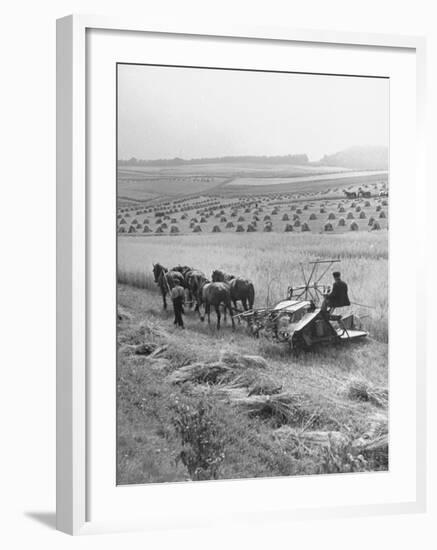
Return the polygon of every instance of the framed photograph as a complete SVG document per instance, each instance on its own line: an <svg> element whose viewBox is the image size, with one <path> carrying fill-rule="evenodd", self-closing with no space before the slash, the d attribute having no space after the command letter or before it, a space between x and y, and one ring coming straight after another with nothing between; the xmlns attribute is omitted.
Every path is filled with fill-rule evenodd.
<svg viewBox="0 0 437 550"><path fill-rule="evenodd" d="M57 507L58 529L74 535L99 531L212 525L216 523L424 511L426 494L424 322L420 311L425 267L419 210L426 196L422 141L425 45L422 38L256 28L160 28L129 21L71 15L58 21L57 46L57 272Z"/></svg>

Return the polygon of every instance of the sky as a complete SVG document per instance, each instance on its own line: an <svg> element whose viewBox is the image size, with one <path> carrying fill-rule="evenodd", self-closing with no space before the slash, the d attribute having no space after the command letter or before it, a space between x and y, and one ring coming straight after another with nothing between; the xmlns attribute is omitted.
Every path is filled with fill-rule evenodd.
<svg viewBox="0 0 437 550"><path fill-rule="evenodd" d="M118 159L194 158L247 155L281 155L306 153L311 160L318 160L325 154L331 154L352 146L388 146L389 130L389 83L387 79L263 72L145 66L141 65L118 65Z"/></svg>

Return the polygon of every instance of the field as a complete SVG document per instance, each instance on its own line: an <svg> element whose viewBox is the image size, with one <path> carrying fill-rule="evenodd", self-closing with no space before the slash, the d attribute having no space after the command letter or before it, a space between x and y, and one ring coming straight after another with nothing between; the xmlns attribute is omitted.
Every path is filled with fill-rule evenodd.
<svg viewBox="0 0 437 550"><path fill-rule="evenodd" d="M119 167L117 228L118 240L118 483L123 484L206 479L221 479L384 470L388 469L387 418L388 394L388 218L387 173L351 172L335 167L221 163L216 164L155 167ZM331 258L341 259L340 269L349 287L352 306L341 311L357 313L370 336L363 342L320 348L294 357L285 345L249 335L246 323L237 324L233 332L228 320L218 332L213 314L210 326L186 305L184 330L174 328L171 307L166 312L152 274L152 264L158 262L168 267L186 263L209 275L216 268L249 278L255 286L255 307L272 306L285 297L287 287L303 283L300 263ZM361 188L369 197L348 198L345 192L356 192ZM331 283L330 273L320 282Z"/></svg>
<svg viewBox="0 0 437 550"><path fill-rule="evenodd" d="M316 474L388 469L388 452L356 451L354 443L387 431L388 338L387 329L387 233L383 231L355 234L218 234L129 238L119 236L119 296L118 439L118 483L123 484L207 479ZM172 311L165 312L151 272L152 262L160 261L165 265L187 262L209 273L215 266L250 276L256 287L256 307L272 304L282 297L288 284L301 280L298 262L327 257L342 257L341 269L351 289L351 301L371 305L374 309L355 307L370 335L369 341L338 348L322 348L295 358L281 345L249 336L241 323L233 333L228 322L220 331L199 321L198 316L187 308L184 331L174 329ZM223 354L238 357L225 378L195 378L182 384L174 382L174 375L194 363L206 366L223 362ZM287 414L277 410L247 411L247 395L262 385L281 389L279 395L293 400L285 405ZM239 354L257 355L265 360L265 366L240 367ZM152 358L135 352L145 343L161 353ZM199 445L205 437L210 444Z"/></svg>

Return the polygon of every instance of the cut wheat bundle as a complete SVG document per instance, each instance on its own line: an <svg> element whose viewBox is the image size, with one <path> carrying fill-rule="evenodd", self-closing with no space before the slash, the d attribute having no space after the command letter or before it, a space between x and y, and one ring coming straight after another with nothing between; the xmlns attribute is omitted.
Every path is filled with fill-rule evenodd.
<svg viewBox="0 0 437 550"><path fill-rule="evenodd" d="M349 381L346 386L346 392L348 397L353 400L369 402L379 407L384 408L388 407L388 389L384 388L376 387L366 380L358 378L356 378Z"/></svg>
<svg viewBox="0 0 437 550"><path fill-rule="evenodd" d="M203 363L199 362L183 366L170 374L168 378L170 382L176 384L190 382L214 384L221 383L229 379L235 368L220 362L210 363Z"/></svg>
<svg viewBox="0 0 437 550"><path fill-rule="evenodd" d="M274 431L273 436L282 446L291 451L302 450L303 446L305 451L310 451L314 447L340 448L350 444L350 438L345 434L339 431L324 431L320 430L314 431L309 431L293 428L290 426L284 425Z"/></svg>

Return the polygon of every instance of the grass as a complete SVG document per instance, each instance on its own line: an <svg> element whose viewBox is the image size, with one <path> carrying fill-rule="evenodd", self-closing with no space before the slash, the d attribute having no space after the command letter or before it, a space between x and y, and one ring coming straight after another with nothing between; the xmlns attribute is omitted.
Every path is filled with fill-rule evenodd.
<svg viewBox="0 0 437 550"><path fill-rule="evenodd" d="M318 430L341 432L349 441L367 432L375 412L384 413L385 405L351 392L358 379L369 397L375 389L387 388L387 345L372 339L365 343L336 348L327 348L292 358L282 346L249 337L241 324L234 333L228 324L219 332L203 323L190 311L185 316L186 331L173 328L171 311L163 312L156 288L146 289L119 284L119 306L127 313L119 323L119 354L117 384L117 483L122 484L182 481L200 479L228 479L364 471L387 468L387 463L364 457L346 447L328 450L306 443L291 451L274 435L280 425L288 426L298 434ZM194 362L221 363L235 368L234 379L227 372L225 377L198 378L184 383L173 383L175 373ZM267 398L262 391L254 393L245 404L231 398L230 388L244 395L245 388L262 387L267 385L274 389L275 405L257 407L260 414L253 414L253 403ZM156 359L135 355L128 346L146 342L168 346ZM263 356L264 361L246 360L245 367L236 368L242 354Z"/></svg>

